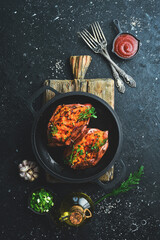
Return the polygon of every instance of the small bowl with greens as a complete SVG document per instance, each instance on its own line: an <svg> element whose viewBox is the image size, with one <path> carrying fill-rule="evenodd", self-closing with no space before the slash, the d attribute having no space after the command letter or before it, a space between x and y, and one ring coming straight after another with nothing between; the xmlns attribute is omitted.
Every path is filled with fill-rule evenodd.
<svg viewBox="0 0 160 240"><path fill-rule="evenodd" d="M29 197L28 202L28 208L34 212L35 213L40 215L44 215L49 213L53 208L55 203L55 198L51 191L44 187L40 188L39 188L33 191L32 192Z"/></svg>

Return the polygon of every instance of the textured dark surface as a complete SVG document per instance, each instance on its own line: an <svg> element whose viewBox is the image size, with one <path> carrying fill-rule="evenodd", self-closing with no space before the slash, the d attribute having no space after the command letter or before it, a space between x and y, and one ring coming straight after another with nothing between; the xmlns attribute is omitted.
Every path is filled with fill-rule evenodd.
<svg viewBox="0 0 160 240"><path fill-rule="evenodd" d="M15 239L35 240L46 239L86 239L101 240L105 239L116 240L135 239L156 240L160 238L160 191L159 187L160 183L159 173L160 165L160 113L159 98L160 86L159 82L160 76L159 68L160 64L159 54L160 50L160 2L156 0L141 1L137 0L108 1L104 0L79 1L71 0L56 0L52 1L46 0L14 0L2 0L1 5L1 21L0 25L1 41L0 49L1 81L1 107L0 111L1 117L1 132L0 136L1 142L1 171L0 175L1 193L1 222L0 239L6 240ZM18 164L24 159L35 160L31 148L30 135L33 119L25 104L25 100L30 96L41 86L45 79L53 78L62 79L72 79L71 70L69 63L70 55L90 54L93 59L86 76L87 78L112 77L109 65L100 55L95 55L76 34L78 30L97 20L100 22L108 41L108 48L111 52L111 45L116 33L112 23L113 18L119 19L123 30L136 35L142 41L139 53L133 60L123 61L112 55L113 59L137 81L137 89L132 89L126 86L126 91L123 96L116 91L115 108L123 124L124 139L121 157L127 165L127 176L143 164L145 168L145 174L138 189L114 198L107 199L96 207L94 217L90 223L78 229L74 229L66 227L51 226L45 217L32 214L27 208L27 198L29 193L34 187L46 184L43 169L39 179L33 183L24 182L18 175ZM56 184L51 186L58 195L59 200L68 192L76 189L88 193L94 201L105 193L95 184L72 185L66 184Z"/></svg>

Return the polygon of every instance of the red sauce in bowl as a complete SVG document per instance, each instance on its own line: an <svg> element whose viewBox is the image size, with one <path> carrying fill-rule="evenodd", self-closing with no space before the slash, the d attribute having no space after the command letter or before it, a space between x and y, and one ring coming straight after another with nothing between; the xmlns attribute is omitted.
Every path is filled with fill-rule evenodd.
<svg viewBox="0 0 160 240"><path fill-rule="evenodd" d="M118 55L123 58L129 58L133 56L137 53L139 45L139 43L137 39L131 35L129 34L120 34L117 38L114 44L114 52Z"/></svg>

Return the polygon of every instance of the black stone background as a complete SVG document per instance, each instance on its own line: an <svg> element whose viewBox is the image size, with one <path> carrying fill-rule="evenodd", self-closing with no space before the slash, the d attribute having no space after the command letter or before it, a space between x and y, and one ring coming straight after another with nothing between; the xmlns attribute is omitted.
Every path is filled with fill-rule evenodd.
<svg viewBox="0 0 160 240"><path fill-rule="evenodd" d="M0 40L1 90L1 110L1 132L0 136L1 142L1 157L0 189L1 207L0 240L14 240L67 239L89 239L98 240L109 239L124 240L133 239L158 240L160 236L160 192L159 188L160 182L159 174L160 164L160 113L159 98L160 86L159 82L160 76L160 2L156 0L124 0L120 1L98 0L82 1L68 0L3 0L1 4ZM108 49L113 59L136 80L137 84L136 90L126 86L126 92L122 95L116 90L116 109L123 126L124 139L122 151L120 158L124 160L127 167L126 177L132 172L136 170L143 164L145 169L145 174L138 188L120 196L107 199L97 206L92 221L78 229L67 227L61 228L55 225L51 226L47 218L32 214L27 207L27 196L33 188L46 184L44 172L42 169L39 179L32 183L23 181L18 174L18 164L24 159L35 160L31 147L30 136L33 119L31 114L26 107L25 102L42 84L45 79L73 79L69 62L69 57L73 55L90 54L93 59L85 78L112 77L109 65L102 56L94 54L78 36L77 31L95 21L99 21L108 40ZM119 59L111 53L111 46L116 33L112 23L115 18L120 20L122 29L136 35L142 41L139 53L133 60L123 61ZM102 196L105 192L94 184L71 185L67 184L50 185L60 201L66 193L77 189L88 194L95 200Z"/></svg>

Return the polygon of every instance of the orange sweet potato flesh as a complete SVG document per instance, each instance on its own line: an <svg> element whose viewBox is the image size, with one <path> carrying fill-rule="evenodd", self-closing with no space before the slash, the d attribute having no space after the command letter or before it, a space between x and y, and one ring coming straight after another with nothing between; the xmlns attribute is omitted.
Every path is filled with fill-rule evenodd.
<svg viewBox="0 0 160 240"><path fill-rule="evenodd" d="M108 138L108 131L102 131L98 129L91 128L87 128L83 133L75 142L72 146L70 146L65 150L64 154L65 162L73 169L83 169L95 166L100 160L103 156L107 150L109 145Z"/></svg>
<svg viewBox="0 0 160 240"><path fill-rule="evenodd" d="M49 121L48 126L47 132L48 140L48 144L50 147L61 146L69 145L75 141L84 132L87 127L88 123L89 125L90 118L82 120L79 120L79 115L87 109L89 109L93 106L90 104L70 104L66 105L60 105L57 107Z"/></svg>

